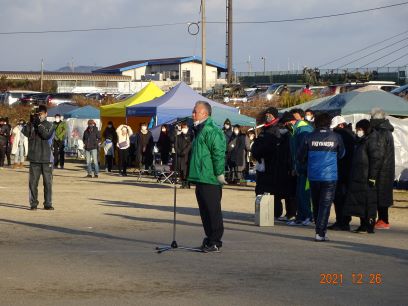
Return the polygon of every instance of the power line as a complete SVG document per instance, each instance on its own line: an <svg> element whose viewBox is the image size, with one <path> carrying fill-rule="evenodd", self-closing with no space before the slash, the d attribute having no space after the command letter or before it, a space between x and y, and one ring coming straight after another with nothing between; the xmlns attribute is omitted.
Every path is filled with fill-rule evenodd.
<svg viewBox="0 0 408 306"><path fill-rule="evenodd" d="M0 35L9 35L32 34L38 34L61 33L84 32L100 31L123 30L133 29L165 27L181 25L187 25L192 22L176 22L174 23L155 24L147 25L140 25L130 26L116 27L94 28L75 29L57 30L28 31L20 31L0 32ZM232 23L236 24L259 24L276 23L291 22L312 20L342 16L362 13L406 5L408 4L408 1L400 3L372 8L360 10L327 15L307 17L300 18L286 19L277 20L255 21L236 21ZM207 24L224 24L226 21L214 21L210 22L206 21ZM196 23L200 23L199 21Z"/></svg>
<svg viewBox="0 0 408 306"><path fill-rule="evenodd" d="M360 52L371 48L375 46L385 42L391 40L396 37L400 36L408 32L408 30L403 32L386 39L369 45L365 47L358 50L352 52L348 54L330 61L322 65L318 66L318 68L321 68L328 65L343 59Z"/></svg>
<svg viewBox="0 0 408 306"><path fill-rule="evenodd" d="M360 60L370 56L374 54L384 50L397 44L403 41L408 39L408 37L407 37L403 39L388 45L372 52L358 58L339 67L337 68L339 69L349 65L350 64L354 63Z"/></svg>
<svg viewBox="0 0 408 306"><path fill-rule="evenodd" d="M175 23L156 24L148 25L144 25L130 26L118 27L96 28L78 29L56 30L31 31L24 31L4 32L0 32L0 35L8 35L29 34L40 34L57 33L61 33L84 32L101 31L122 30L132 29L149 28L154 28L172 26L183 25L187 25L190 23L188 22L179 22Z"/></svg>
<svg viewBox="0 0 408 306"><path fill-rule="evenodd" d="M255 24L276 23L291 22L302 21L320 19L327 18L336 17L355 14L362 13L390 8L404 5L408 4L408 0L407 2L404 2L390 5L360 10L333 14L319 16L305 17L301 18L285 19L276 20L256 21L238 21L232 22L235 24ZM206 22L208 23L217 24L224 23L226 22L218 21L213 21L211 22Z"/></svg>
<svg viewBox="0 0 408 306"><path fill-rule="evenodd" d="M389 65L389 64L393 63L398 60L407 56L408 56L408 53L405 54L389 62L382 66L380 67L382 68ZM406 66L408 65L403 65Z"/></svg>
<svg viewBox="0 0 408 306"><path fill-rule="evenodd" d="M390 55L395 53L407 47L408 47L408 44L402 47L387 54L368 63L360 67L361 68L363 68L368 65L384 58L390 56Z"/></svg>

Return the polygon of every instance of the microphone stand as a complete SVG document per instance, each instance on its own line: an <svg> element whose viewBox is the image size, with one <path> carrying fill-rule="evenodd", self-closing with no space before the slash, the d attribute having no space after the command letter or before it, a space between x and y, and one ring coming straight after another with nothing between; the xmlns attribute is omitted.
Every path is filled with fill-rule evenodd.
<svg viewBox="0 0 408 306"><path fill-rule="evenodd" d="M177 192L177 184L178 174L179 174L177 170L178 168L177 153L177 146L178 138L177 131L175 131L175 138L174 142L175 150L176 151L174 155L174 168L175 178L173 181L173 188L174 192L173 201L173 239L171 243L172 244L156 247L156 250L159 255L160 254L167 251L181 249L179 250L184 250L194 252L199 252L203 253L204 252L201 248L187 247L183 246L179 246L176 240L176 214Z"/></svg>

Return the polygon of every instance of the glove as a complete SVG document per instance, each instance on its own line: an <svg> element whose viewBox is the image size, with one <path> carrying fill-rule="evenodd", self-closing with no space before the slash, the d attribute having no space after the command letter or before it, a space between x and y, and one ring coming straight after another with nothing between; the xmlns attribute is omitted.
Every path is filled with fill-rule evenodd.
<svg viewBox="0 0 408 306"><path fill-rule="evenodd" d="M224 174L217 176L217 179L219 183L223 185L227 185L228 183L226 182Z"/></svg>
<svg viewBox="0 0 408 306"><path fill-rule="evenodd" d="M370 187L375 187L376 185L376 180L374 179L370 179L369 178L368 183Z"/></svg>

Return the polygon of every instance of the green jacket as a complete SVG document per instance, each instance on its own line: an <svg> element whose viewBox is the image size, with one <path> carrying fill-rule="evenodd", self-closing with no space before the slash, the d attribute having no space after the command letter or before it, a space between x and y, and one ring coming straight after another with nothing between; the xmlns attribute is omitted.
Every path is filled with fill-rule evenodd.
<svg viewBox="0 0 408 306"><path fill-rule="evenodd" d="M67 131L67 126L65 122L62 121L58 123L54 122L55 128L55 138L53 139L61 141L65 140Z"/></svg>
<svg viewBox="0 0 408 306"><path fill-rule="evenodd" d="M214 124L213 119L210 117L203 123L204 125L195 138L192 144L191 158L190 163L188 180L192 182L216 185L220 185L217 179L217 176L224 174L225 168L225 163L226 141L223 131Z"/></svg>

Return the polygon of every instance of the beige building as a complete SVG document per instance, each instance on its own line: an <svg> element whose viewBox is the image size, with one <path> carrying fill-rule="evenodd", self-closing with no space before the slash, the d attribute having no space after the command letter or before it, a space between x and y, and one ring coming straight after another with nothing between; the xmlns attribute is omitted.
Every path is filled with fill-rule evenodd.
<svg viewBox="0 0 408 306"><path fill-rule="evenodd" d="M96 74L100 73L107 74L121 75L130 77L132 82L144 82L154 80L156 84L165 90L181 81L186 83L196 90L201 90L202 86L201 78L202 72L202 65L201 58L194 56L190 57L181 57L143 60L126 62L92 71ZM225 83L224 73L226 72L226 66L209 60L207 60L206 69L207 78L206 83L207 90L212 88L216 84L221 84Z"/></svg>

